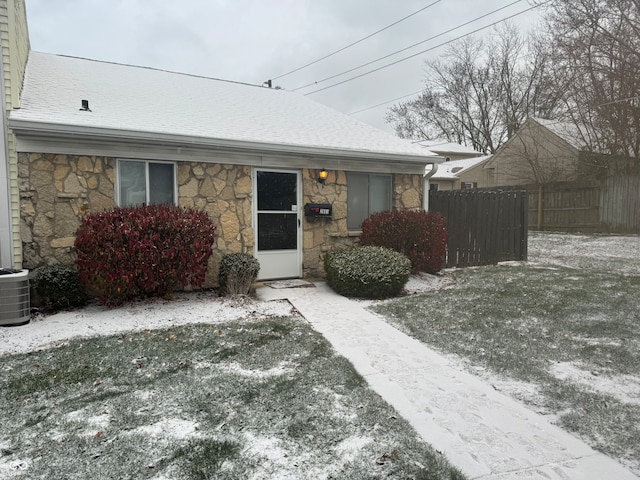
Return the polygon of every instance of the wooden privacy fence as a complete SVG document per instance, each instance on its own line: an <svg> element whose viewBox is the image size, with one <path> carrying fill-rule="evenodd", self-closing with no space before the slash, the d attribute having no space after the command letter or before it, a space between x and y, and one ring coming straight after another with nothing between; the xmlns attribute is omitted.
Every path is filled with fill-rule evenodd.
<svg viewBox="0 0 640 480"><path fill-rule="evenodd" d="M613 176L602 179L598 184L556 183L539 186L531 185L520 187L528 191L529 199L528 224L530 228L539 230L573 232L595 232L640 233L640 176ZM506 189L519 187L502 187Z"/></svg>
<svg viewBox="0 0 640 480"><path fill-rule="evenodd" d="M497 191L457 190L453 191L430 191L429 210L441 213L447 221L448 236L446 267L462 267L493 264L502 261L527 259L527 206L528 200L526 191Z"/></svg>

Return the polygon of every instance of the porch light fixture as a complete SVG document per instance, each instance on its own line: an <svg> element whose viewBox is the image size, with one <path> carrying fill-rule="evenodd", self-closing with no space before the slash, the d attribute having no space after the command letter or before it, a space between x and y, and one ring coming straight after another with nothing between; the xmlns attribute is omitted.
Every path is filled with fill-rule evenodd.
<svg viewBox="0 0 640 480"><path fill-rule="evenodd" d="M323 169L319 172L317 181L323 185L324 185L328 176L328 172L324 169Z"/></svg>

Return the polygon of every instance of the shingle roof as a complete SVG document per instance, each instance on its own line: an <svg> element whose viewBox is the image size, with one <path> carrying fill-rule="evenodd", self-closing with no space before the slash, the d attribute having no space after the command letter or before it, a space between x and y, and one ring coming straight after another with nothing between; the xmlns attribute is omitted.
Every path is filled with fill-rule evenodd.
<svg viewBox="0 0 640 480"><path fill-rule="evenodd" d="M435 180L439 179L442 180L446 179L453 180L457 178L466 171L490 159L492 155L488 155L486 156L450 161L440 164L437 171L432 178Z"/></svg>
<svg viewBox="0 0 640 480"><path fill-rule="evenodd" d="M198 139L213 139L323 149L335 149L382 154L428 157L435 155L423 148L375 128L299 94L287 91L154 69L41 53L32 51L29 57L20 109L10 112L11 120L89 128L98 128L183 136ZM88 100L91 112L79 110L83 99Z"/></svg>
<svg viewBox="0 0 640 480"><path fill-rule="evenodd" d="M456 154L467 154L471 157L481 155L481 153L469 147L442 139L437 139L433 140L421 140L415 143L427 148L431 151L443 154L447 153Z"/></svg>
<svg viewBox="0 0 640 480"><path fill-rule="evenodd" d="M561 138L574 147L580 149L585 146L586 143L579 129L572 123L546 119L538 118L531 118L536 122L549 130L559 137Z"/></svg>

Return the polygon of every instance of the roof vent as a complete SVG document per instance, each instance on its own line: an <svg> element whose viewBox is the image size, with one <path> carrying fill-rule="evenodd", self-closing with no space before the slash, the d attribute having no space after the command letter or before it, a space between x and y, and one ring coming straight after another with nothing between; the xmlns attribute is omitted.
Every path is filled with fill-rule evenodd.
<svg viewBox="0 0 640 480"><path fill-rule="evenodd" d="M80 111L87 111L91 112L90 108L89 107L89 101L87 100L82 100L81 103L82 107L81 105Z"/></svg>

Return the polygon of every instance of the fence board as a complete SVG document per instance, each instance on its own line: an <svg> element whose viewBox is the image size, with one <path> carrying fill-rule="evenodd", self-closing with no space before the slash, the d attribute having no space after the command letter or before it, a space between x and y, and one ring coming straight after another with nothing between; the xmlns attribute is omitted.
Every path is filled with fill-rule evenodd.
<svg viewBox="0 0 640 480"><path fill-rule="evenodd" d="M527 203L526 192L518 191L503 192L471 190L462 190L458 191L438 191L430 192L430 209L440 213L446 218L449 236L447 248L446 267L459 267L494 264L500 261L513 260L526 260L527 250Z"/></svg>
<svg viewBox="0 0 640 480"><path fill-rule="evenodd" d="M552 231L577 232L591 232L640 233L640 175L635 175L605 177L597 184L557 183L540 186L536 185L529 185L514 187L498 187L491 189L484 189L481 191L513 191L517 189L527 190L528 212L528 228ZM540 189L542 210L538 212ZM540 212L542 223L538 224Z"/></svg>

